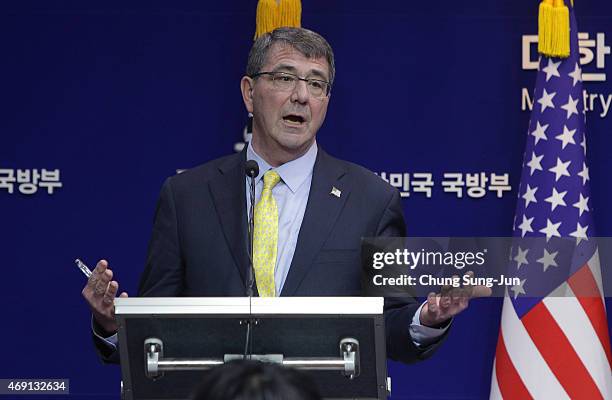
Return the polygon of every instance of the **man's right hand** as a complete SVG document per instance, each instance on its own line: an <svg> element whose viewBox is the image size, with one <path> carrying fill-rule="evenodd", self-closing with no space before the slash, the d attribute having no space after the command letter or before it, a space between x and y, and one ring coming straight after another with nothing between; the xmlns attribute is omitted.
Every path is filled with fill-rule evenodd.
<svg viewBox="0 0 612 400"><path fill-rule="evenodd" d="M88 303L92 311L95 320L100 327L105 331L104 333L111 335L117 332L118 328L117 322L115 318L114 299L118 290L119 285L117 281L112 280L113 276L112 270L110 269L106 260L100 260L90 276L86 285L82 290L82 294ZM127 292L122 292L119 297L128 297Z"/></svg>

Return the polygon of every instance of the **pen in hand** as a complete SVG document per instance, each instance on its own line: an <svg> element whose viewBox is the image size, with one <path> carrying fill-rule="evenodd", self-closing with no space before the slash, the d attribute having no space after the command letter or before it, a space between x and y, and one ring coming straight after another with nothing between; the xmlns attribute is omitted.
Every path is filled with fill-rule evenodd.
<svg viewBox="0 0 612 400"><path fill-rule="evenodd" d="M88 268L86 264L85 264L78 258L74 261L78 268L82 271L84 275L88 278L92 275L92 271Z"/></svg>

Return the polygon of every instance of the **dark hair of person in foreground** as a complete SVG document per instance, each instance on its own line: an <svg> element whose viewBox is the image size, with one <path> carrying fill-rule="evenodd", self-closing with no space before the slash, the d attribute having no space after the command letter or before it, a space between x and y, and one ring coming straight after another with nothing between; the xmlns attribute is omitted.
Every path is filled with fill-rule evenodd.
<svg viewBox="0 0 612 400"><path fill-rule="evenodd" d="M245 360L240 360L227 363L213 369L206 374L203 380L198 386L193 395L192 400L320 400L321 398L315 385L309 377L295 370L283 367L276 364Z"/></svg>

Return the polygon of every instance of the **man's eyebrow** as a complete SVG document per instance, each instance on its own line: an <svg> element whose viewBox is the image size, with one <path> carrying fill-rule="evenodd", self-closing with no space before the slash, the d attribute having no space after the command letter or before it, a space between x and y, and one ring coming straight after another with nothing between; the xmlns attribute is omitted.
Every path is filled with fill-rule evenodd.
<svg viewBox="0 0 612 400"><path fill-rule="evenodd" d="M297 75L297 69L293 65L285 64L280 64L274 68L272 72L281 72L285 71ZM327 81L328 79L325 74L325 73L317 69L311 69L305 77L313 77Z"/></svg>

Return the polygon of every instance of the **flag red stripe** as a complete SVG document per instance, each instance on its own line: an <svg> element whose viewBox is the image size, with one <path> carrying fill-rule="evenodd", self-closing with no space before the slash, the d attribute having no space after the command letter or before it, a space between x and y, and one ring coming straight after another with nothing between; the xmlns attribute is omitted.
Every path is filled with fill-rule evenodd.
<svg viewBox="0 0 612 400"><path fill-rule="evenodd" d="M532 397L521 379L508 354L501 329L500 330L496 352L495 367L497 380L500 392L505 399L532 399Z"/></svg>
<svg viewBox="0 0 612 400"><path fill-rule="evenodd" d="M544 304L540 302L521 319L529 335L552 371L571 399L604 399L595 383L569 341L560 328Z"/></svg>
<svg viewBox="0 0 612 400"><path fill-rule="evenodd" d="M585 312L591 323L604 349L610 366L612 367L612 357L605 307L591 270L587 263L572 276L567 280L571 288Z"/></svg>

